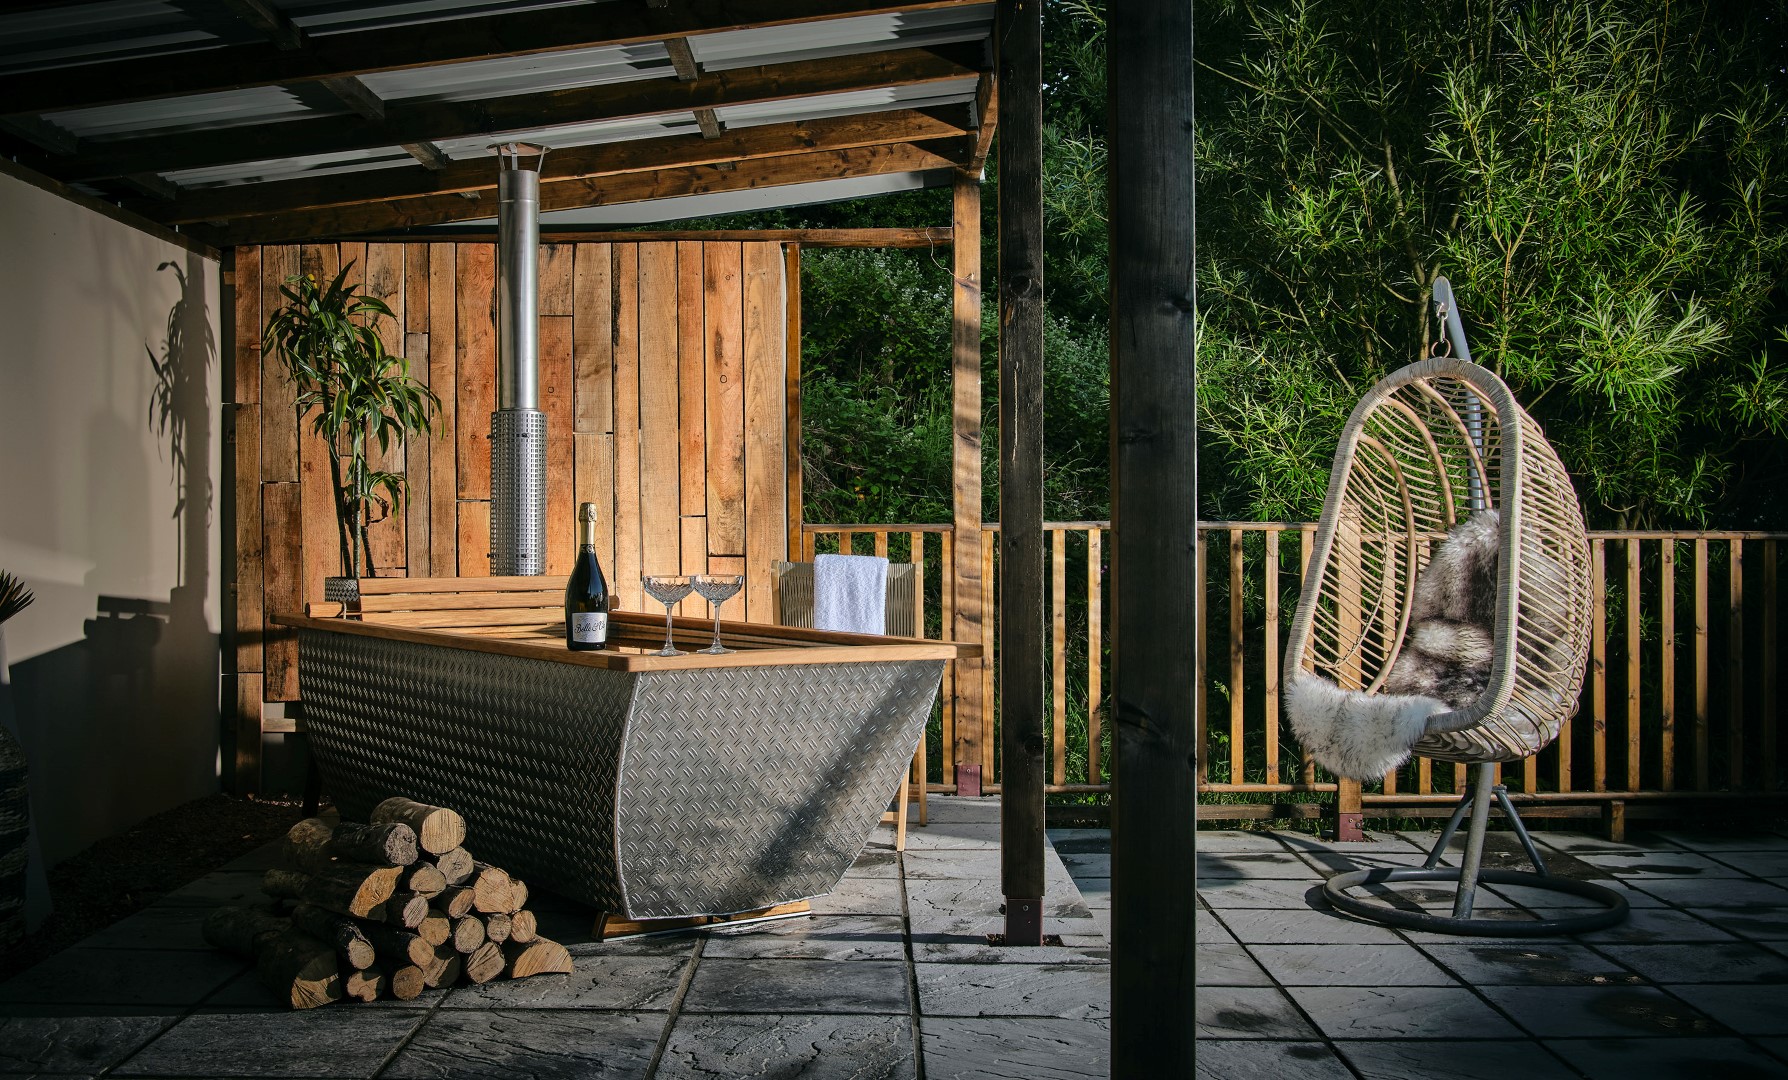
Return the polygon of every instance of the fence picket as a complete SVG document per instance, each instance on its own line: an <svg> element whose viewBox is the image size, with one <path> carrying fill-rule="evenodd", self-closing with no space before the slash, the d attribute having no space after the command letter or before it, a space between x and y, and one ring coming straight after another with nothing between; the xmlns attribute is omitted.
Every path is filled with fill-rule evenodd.
<svg viewBox="0 0 1788 1080"><path fill-rule="evenodd" d="M1780 534L1683 532L1600 532L1592 535L1592 645L1583 702L1592 730L1582 734L1593 755L1575 775L1568 720L1544 767L1533 757L1520 763L1522 795L1623 799L1634 793L1705 792L1712 784L1710 689L1715 678L1724 683L1721 787L1769 789L1781 772L1775 653L1779 639L1777 590ZM1321 778L1309 755L1301 755L1291 783L1282 768L1280 598L1286 532L1297 532L1300 585L1307 576L1313 524L1201 523L1196 568L1201 588L1224 583L1229 593L1227 661L1221 670L1229 685L1228 724L1209 730L1209 619L1198 625L1196 684L1201 748L1199 786L1207 793L1333 793L1356 787ZM1108 794L1103 751L1104 538L1102 522L1050 523L1052 715L1050 793ZM917 566L914 602L923 636L928 567L937 563L943 625L952 625L953 534L947 526L904 525L804 525L795 550L811 559L816 550L873 551L886 557L903 555ZM1366 790L1369 805L1436 799L1434 762L1418 757L1408 773L1398 770ZM955 670L945 670L941 712L941 774L949 791L955 763ZM1609 759L1608 668L1619 657L1625 705L1617 761ZM1691 549L1686 586L1692 593L1692 643L1681 642L1677 624L1679 543ZM982 530L983 603L994 611L997 560L994 524ZM981 758L985 788L997 791L994 709L982 713ZM1085 728L1068 724L1069 688L1085 660ZM1085 536L1086 575L1069 596L1068 568L1071 533ZM1610 619L1608 543L1619 546L1620 615ZM1207 766L1213 740L1227 743L1228 778L1213 784ZM1725 543L1726 580L1716 603L1709 570L1717 543ZM1744 543L1754 540L1751 601L1758 613L1745 614ZM1712 618L1724 616L1721 665L1711 663ZM998 642L990 620L981 626L980 641L991 659ZM1659 541L1655 584L1644 567L1650 540ZM1469 770L1457 764L1450 770L1452 791L1463 790ZM1258 568L1247 549L1249 532L1263 533ZM1361 538L1340 536L1337 554L1358 553ZM1337 615L1355 631L1376 632L1361 624L1358 611ZM981 671L983 695L994 698L992 663ZM1678 713L1689 716L1691 732L1678 740ZM1260 587L1264 604L1251 610L1248 596ZM1677 697L1686 682L1692 690L1692 706ZM1207 565L1213 552L1228 561L1224 568ZM927 548L931 532L939 533L935 555ZM1085 768L1067 763L1084 752Z"/></svg>

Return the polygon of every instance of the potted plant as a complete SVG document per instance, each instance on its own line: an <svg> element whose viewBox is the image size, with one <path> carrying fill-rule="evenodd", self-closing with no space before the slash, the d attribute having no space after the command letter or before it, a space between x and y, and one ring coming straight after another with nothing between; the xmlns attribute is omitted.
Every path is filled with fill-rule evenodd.
<svg viewBox="0 0 1788 1080"><path fill-rule="evenodd" d="M11 691L5 654L3 632L4 623L33 602L34 596L19 578L0 571L0 953L13 946L26 931L27 870L30 832L27 760L13 729L16 722L12 714Z"/></svg>
<svg viewBox="0 0 1788 1080"><path fill-rule="evenodd" d="M300 421L313 409L312 430L328 447L343 577L325 579L325 598L351 605L358 602L358 578L377 576L367 538L369 525L385 519L404 496L404 474L373 469L368 460L373 439L387 452L394 438L431 431L441 402L431 390L411 376L408 359L388 353L376 328L377 318L396 318L384 302L345 283L351 262L325 287L313 273L289 277L280 290L287 302L269 316L263 339L263 353L274 353L296 390L296 408Z"/></svg>

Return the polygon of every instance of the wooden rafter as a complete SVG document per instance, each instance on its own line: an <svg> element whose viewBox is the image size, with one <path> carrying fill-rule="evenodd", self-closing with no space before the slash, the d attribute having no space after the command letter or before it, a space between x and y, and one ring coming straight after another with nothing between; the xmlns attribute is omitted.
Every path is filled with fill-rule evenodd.
<svg viewBox="0 0 1788 1080"><path fill-rule="evenodd" d="M285 157L311 156L573 124L607 121L886 87L912 86L973 76L983 63L983 49L975 46L896 50L703 73L691 81L669 79L611 84L466 102L389 103L383 122L355 115L313 117L260 125L130 139L87 145L69 158L40 157L24 162L68 182L89 181L147 171L168 172Z"/></svg>
<svg viewBox="0 0 1788 1080"><path fill-rule="evenodd" d="M717 133L715 137L689 134L584 146L550 153L543 164L542 184L701 165L747 161L815 150L829 150L962 136L967 129L921 110L895 110L801 122L754 126ZM384 201L494 190L498 174L493 160L476 159L452 163L436 172L401 166L366 172L189 191L172 204L130 206L171 224L217 221L242 217L272 216Z"/></svg>
<svg viewBox="0 0 1788 1080"><path fill-rule="evenodd" d="M302 49L282 48L274 41L217 47L192 53L79 64L0 76L0 107L8 114L40 114L57 110L218 92L497 58L654 41L672 37L868 15L968 6L977 0L910 0L901 3L870 0L691 0L671 10L655 10L624 3L549 8L311 37Z"/></svg>
<svg viewBox="0 0 1788 1080"><path fill-rule="evenodd" d="M972 138L955 138L801 153L743 162L729 172L710 165L680 167L615 176L541 183L539 208L544 212L847 178L960 167L972 152ZM227 228L206 233L226 245L273 242L383 232L489 218L496 213L493 199L470 200L451 194L244 220Z"/></svg>

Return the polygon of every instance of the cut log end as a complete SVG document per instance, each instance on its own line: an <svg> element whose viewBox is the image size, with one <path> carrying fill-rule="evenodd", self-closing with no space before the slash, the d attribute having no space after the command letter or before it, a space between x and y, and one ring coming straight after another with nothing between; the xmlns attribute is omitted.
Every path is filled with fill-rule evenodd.
<svg viewBox="0 0 1788 1080"><path fill-rule="evenodd" d="M501 947L507 963L506 974L512 978L524 978L539 974L558 973L570 974L573 969L572 960L568 952L562 945L545 938L539 938L527 943L517 943L512 939Z"/></svg>
<svg viewBox="0 0 1788 1080"><path fill-rule="evenodd" d="M416 834L421 850L436 855L447 852L462 845L466 836L465 820L456 812L446 808L427 805L398 795L385 800L376 806L369 817L373 824L401 823L410 827Z"/></svg>
<svg viewBox="0 0 1788 1080"><path fill-rule="evenodd" d="M508 961L499 945L493 942L486 941L464 959L464 974L467 980L475 984L484 984L501 976L508 967Z"/></svg>

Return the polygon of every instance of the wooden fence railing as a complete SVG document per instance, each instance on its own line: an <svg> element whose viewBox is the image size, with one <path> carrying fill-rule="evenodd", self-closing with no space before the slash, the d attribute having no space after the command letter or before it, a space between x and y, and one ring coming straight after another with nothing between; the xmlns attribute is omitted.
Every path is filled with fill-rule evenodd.
<svg viewBox="0 0 1788 1080"><path fill-rule="evenodd" d="M1781 612L1777 582L1783 533L1685 532L1592 532L1595 575L1592 649L1579 711L1545 752L1501 772L1514 798L1531 805L1576 804L1620 815L1628 802L1783 793L1785 771L1777 693ZM1315 529L1314 523L1213 522L1201 524L1198 565L1206 597L1197 641L1204 817L1251 817L1317 813L1316 804L1397 807L1400 815L1437 812L1463 789L1466 767L1419 759L1365 787L1337 782L1303 756L1279 715L1279 677L1282 649ZM1064 796L1098 796L1110 791L1109 729L1105 711L1110 659L1105 587L1108 522L1046 524L1050 615L1049 792ZM920 625L934 638L948 625L952 534L948 525L804 525L803 554L844 550L920 563ZM957 738L947 689L930 735L931 788L952 791ZM997 524L983 529L983 610L997 612ZM997 791L997 706L981 719L982 774ZM982 666L985 701L996 702L992 662ZM999 644L991 617L981 633L990 650Z"/></svg>

